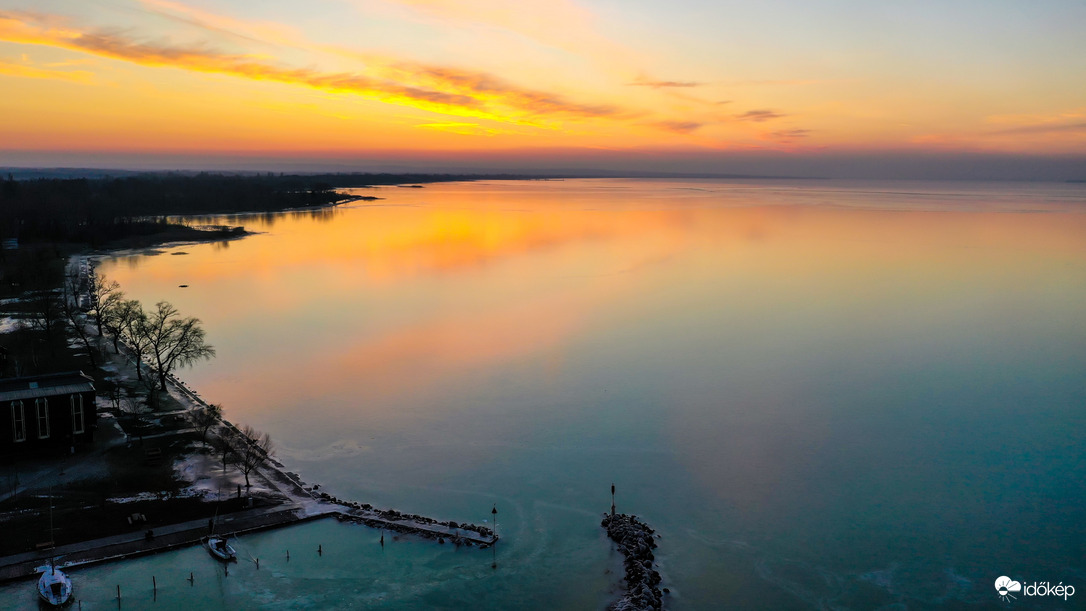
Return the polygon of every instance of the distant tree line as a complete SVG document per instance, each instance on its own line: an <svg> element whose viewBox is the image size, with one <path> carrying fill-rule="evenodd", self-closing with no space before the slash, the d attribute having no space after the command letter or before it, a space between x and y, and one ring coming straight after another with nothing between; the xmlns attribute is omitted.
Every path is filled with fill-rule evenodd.
<svg viewBox="0 0 1086 611"><path fill-rule="evenodd" d="M170 228L166 215L198 215L237 212L276 211L292 208L319 206L343 201L351 197L335 189L339 188L495 178L511 179L531 177L515 175L489 176L442 174L330 174L308 175L260 174L250 175L158 173L119 177L17 180L10 174L0 182L0 238L88 243L97 246L128 236L163 232Z"/></svg>
<svg viewBox="0 0 1086 611"><path fill-rule="evenodd" d="M165 215L179 215L276 210L334 203L348 198L326 182L305 177L251 176L231 176L202 174L194 176L170 175L146 175L121 178L15 180L10 176L0 182L0 238L86 243L101 245L127 236L160 233L170 228Z"/></svg>

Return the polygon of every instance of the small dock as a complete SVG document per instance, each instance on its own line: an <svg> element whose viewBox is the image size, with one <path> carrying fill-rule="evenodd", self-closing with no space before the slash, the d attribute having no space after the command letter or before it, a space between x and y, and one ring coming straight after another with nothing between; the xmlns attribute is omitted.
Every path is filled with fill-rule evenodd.
<svg viewBox="0 0 1086 611"><path fill-rule="evenodd" d="M231 536L284 527L318 519L334 517L341 522L355 523L400 534L415 535L428 539L486 549L498 540L491 530L475 525L436 521L426 517L360 506L328 503L326 508L307 512L297 505L289 504L228 514L220 519L218 530ZM37 550L0 558L0 583L37 577L37 568L48 564L50 558L60 558L59 566L66 569L128 559L201 544L209 533L207 520L201 519L155 528L151 539L142 531L59 546L54 549Z"/></svg>
<svg viewBox="0 0 1086 611"><path fill-rule="evenodd" d="M54 549L38 550L0 558L0 583L37 576L36 568L46 565L51 557L58 558L61 568L85 566L148 555L199 544L209 534L207 519L202 519L155 528L153 538L148 539L144 532L130 533L59 546ZM220 530L234 534L240 534L285 526L329 516L333 513L306 516L296 506L278 506L269 508L240 512L226 516L220 522Z"/></svg>

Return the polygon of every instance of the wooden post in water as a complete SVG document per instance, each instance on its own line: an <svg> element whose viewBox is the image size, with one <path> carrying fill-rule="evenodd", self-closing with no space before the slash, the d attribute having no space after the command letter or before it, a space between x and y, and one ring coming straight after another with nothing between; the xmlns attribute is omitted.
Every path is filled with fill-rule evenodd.
<svg viewBox="0 0 1086 611"><path fill-rule="evenodd" d="M190 572L190 578L189 576L190 586L194 585L194 576L193 572Z"/></svg>
<svg viewBox="0 0 1086 611"><path fill-rule="evenodd" d="M611 485L612 504L611 507L611 516L614 517L616 511L615 504L615 486L613 482Z"/></svg>
<svg viewBox="0 0 1086 611"><path fill-rule="evenodd" d="M496 545L498 536L497 533L497 525L498 527L496 504L492 508L493 527L492 544L492 569L497 569L496 556Z"/></svg>
<svg viewBox="0 0 1086 611"><path fill-rule="evenodd" d="M320 543L318 546L318 555L321 556L322 556L322 546Z"/></svg>

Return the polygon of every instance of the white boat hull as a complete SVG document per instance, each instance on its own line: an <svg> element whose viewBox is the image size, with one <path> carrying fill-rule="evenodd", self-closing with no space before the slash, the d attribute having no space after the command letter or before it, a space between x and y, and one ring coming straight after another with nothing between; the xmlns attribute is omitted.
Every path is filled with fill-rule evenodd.
<svg viewBox="0 0 1086 611"><path fill-rule="evenodd" d="M50 606L59 607L71 602L72 586L70 578L60 570L55 568L50 568L43 573L38 583L38 590L39 596L43 602Z"/></svg>
<svg viewBox="0 0 1086 611"><path fill-rule="evenodd" d="M224 538L212 537L206 540L207 549L212 556L222 561L227 562L236 561L236 551L227 542Z"/></svg>

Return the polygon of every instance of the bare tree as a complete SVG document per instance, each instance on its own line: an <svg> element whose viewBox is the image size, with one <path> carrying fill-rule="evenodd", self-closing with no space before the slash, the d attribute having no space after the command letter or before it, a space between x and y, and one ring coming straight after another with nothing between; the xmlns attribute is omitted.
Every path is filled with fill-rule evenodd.
<svg viewBox="0 0 1086 611"><path fill-rule="evenodd" d="M117 378L112 377L108 377L103 380L101 388L106 396L109 398L112 408L119 411L122 395L122 387Z"/></svg>
<svg viewBox="0 0 1086 611"><path fill-rule="evenodd" d="M98 335L103 336L103 318L107 310L115 303L124 298L118 282L109 279L103 274L98 273L96 269L92 269L88 276L88 287L89 303L88 313L93 313L97 327Z"/></svg>
<svg viewBox="0 0 1086 611"><path fill-rule="evenodd" d="M94 351L86 327L86 323L78 304L79 298L79 276L75 274L67 275L63 284L60 302L61 310L69 326L84 345L92 368L96 366Z"/></svg>
<svg viewBox="0 0 1086 611"><path fill-rule="evenodd" d="M235 450L235 465L244 473L247 490L251 487L248 475L257 468L266 463L274 453L274 447L269 435L261 432L248 425L243 425L240 431L241 437Z"/></svg>
<svg viewBox="0 0 1086 611"><path fill-rule="evenodd" d="M157 377L149 372L148 374L138 378L137 383L144 393L149 410L156 410L159 406L159 399L160 391L158 385Z"/></svg>
<svg viewBox="0 0 1086 611"><path fill-rule="evenodd" d="M125 337L126 330L134 317L142 310L137 300L125 300L125 295L123 291L117 291L110 294L103 303L99 305L99 314L101 323L105 330L111 334L115 353L120 354L119 341Z"/></svg>
<svg viewBox="0 0 1086 611"><path fill-rule="evenodd" d="M132 417L135 422L135 429L141 442L143 441L143 435L145 427L144 416L152 410L149 403L143 401L137 396L128 395L126 392L123 396L119 396L118 405L121 412L128 414Z"/></svg>
<svg viewBox="0 0 1086 611"><path fill-rule="evenodd" d="M234 434L231 429L223 429L213 438L212 445L215 452L221 456L224 475L226 472L229 458L235 453L235 445Z"/></svg>
<svg viewBox="0 0 1086 611"><path fill-rule="evenodd" d="M210 428L222 419L223 407L219 404L210 404L206 408L194 410L190 413L189 418L193 425L201 430L203 444L207 447L207 434Z"/></svg>
<svg viewBox="0 0 1086 611"><path fill-rule="evenodd" d="M143 380L142 367L144 354L148 351L149 341L147 330L148 318L138 300L129 300L124 302L119 306L125 310L123 317L119 317L118 321L123 321L123 325L120 329L120 335L134 354L138 380Z"/></svg>
<svg viewBox="0 0 1086 611"><path fill-rule="evenodd" d="M147 325L148 355L152 358L154 368L159 378L160 390L166 390L166 378L174 368L188 366L215 355L215 349L205 341L205 333L198 318L192 317L182 318L175 306L165 301L161 301L156 304L156 309L147 316Z"/></svg>
<svg viewBox="0 0 1086 611"><path fill-rule="evenodd" d="M54 349L53 340L60 328L63 321L63 315L59 297L56 291L49 289L43 289L30 292L26 301L29 306L29 317L30 327L43 332L52 354Z"/></svg>

